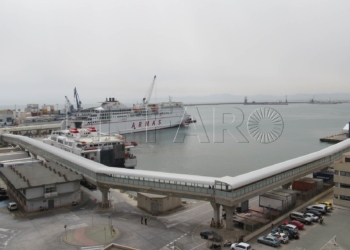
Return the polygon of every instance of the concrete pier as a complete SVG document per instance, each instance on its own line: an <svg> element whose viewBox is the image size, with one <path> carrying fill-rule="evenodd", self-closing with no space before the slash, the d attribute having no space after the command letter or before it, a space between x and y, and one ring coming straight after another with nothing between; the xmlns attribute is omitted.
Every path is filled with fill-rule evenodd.
<svg viewBox="0 0 350 250"><path fill-rule="evenodd" d="M336 143L343 141L347 139L348 139L348 133L341 133L341 134L329 136L324 138L320 138L320 140L321 142Z"/></svg>

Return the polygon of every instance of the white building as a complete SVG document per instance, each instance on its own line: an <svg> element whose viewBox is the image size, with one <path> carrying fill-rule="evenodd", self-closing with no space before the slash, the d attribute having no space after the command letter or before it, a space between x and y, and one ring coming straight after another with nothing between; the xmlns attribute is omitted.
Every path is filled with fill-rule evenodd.
<svg viewBox="0 0 350 250"><path fill-rule="evenodd" d="M12 122L14 118L14 111L7 109L5 110L0 110L0 125L8 125L12 124Z"/></svg>
<svg viewBox="0 0 350 250"><path fill-rule="evenodd" d="M350 207L350 152L343 154L342 159L334 164L334 198L333 203L336 205Z"/></svg>
<svg viewBox="0 0 350 250"><path fill-rule="evenodd" d="M35 164L1 168L0 170L5 178L8 193L12 199L13 197L18 205L26 211L32 211L39 210L41 206L50 209L70 204L74 201L80 201L81 197L80 182L83 178L81 174L78 174L57 164L51 162L44 164Z"/></svg>

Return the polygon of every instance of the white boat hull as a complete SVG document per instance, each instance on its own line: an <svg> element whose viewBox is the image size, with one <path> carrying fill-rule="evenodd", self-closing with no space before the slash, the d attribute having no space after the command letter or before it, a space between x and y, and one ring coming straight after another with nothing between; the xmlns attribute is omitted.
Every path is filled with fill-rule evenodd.
<svg viewBox="0 0 350 250"><path fill-rule="evenodd" d="M191 116L187 115L182 118L178 116L166 117L157 117L152 119L151 117L144 118L136 117L130 117L119 120L121 121L116 121L100 123L95 123L91 124L87 122L82 122L82 127L85 128L93 126L102 133L111 134L115 133L120 134L127 134L132 133L149 131L162 129L174 127L178 127Z"/></svg>

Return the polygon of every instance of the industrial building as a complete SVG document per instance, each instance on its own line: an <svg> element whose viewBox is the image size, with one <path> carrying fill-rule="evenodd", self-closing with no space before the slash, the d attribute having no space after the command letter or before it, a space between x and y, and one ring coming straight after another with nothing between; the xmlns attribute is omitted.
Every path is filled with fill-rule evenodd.
<svg viewBox="0 0 350 250"><path fill-rule="evenodd" d="M182 203L181 198L154 194L137 192L137 206L145 211L154 215L170 211L174 209L182 206Z"/></svg>
<svg viewBox="0 0 350 250"><path fill-rule="evenodd" d="M334 164L334 198L333 203L336 205L350 207L350 152L343 154L342 159Z"/></svg>
<svg viewBox="0 0 350 250"><path fill-rule="evenodd" d="M67 205L81 200L80 182L83 178L81 174L76 173L71 170L51 162L49 163L40 163L0 168L1 176L6 184L8 193L24 211L32 211L39 210L41 207L49 209Z"/></svg>

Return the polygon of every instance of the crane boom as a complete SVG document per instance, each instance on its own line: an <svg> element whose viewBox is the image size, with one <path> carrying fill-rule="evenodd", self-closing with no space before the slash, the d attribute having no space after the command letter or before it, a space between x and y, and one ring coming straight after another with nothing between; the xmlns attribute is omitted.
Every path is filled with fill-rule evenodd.
<svg viewBox="0 0 350 250"><path fill-rule="evenodd" d="M66 112L69 111L71 113L75 112L74 111L74 107L70 102L67 96L65 96L66 102L68 106L68 109L70 110L66 110Z"/></svg>
<svg viewBox="0 0 350 250"><path fill-rule="evenodd" d="M146 97L143 98L143 104L145 104L149 103L153 90L154 84L155 84L156 76L155 74L153 81L146 94Z"/></svg>
<svg viewBox="0 0 350 250"><path fill-rule="evenodd" d="M81 103L78 93L76 89L76 88L75 86L74 93L74 97L76 100L77 107L77 111L81 110L82 106L81 108L82 101Z"/></svg>

